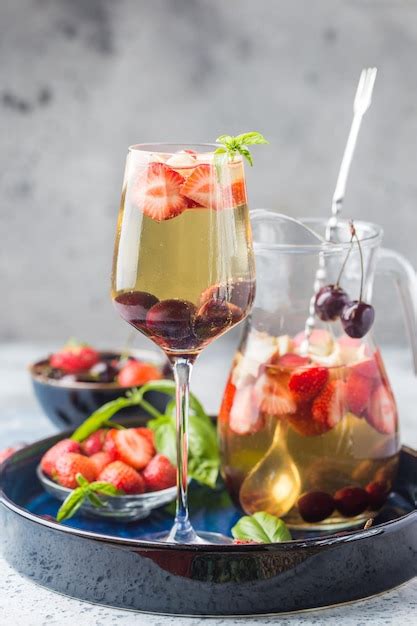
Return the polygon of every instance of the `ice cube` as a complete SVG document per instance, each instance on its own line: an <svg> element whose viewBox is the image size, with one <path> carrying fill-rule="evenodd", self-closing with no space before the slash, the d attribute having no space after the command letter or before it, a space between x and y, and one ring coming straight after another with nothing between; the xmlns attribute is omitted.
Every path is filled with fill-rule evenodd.
<svg viewBox="0 0 417 626"><path fill-rule="evenodd" d="M166 162L166 164L175 169L183 169L195 166L196 161L194 156L184 151L173 154Z"/></svg>

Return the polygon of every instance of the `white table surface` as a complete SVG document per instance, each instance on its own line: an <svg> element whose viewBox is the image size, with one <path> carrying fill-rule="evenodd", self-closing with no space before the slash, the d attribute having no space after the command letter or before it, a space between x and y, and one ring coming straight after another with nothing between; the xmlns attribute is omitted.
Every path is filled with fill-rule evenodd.
<svg viewBox="0 0 417 626"><path fill-rule="evenodd" d="M394 590L371 599L339 607L284 617L235 618L190 618L146 615L94 605L59 595L36 585L18 574L0 557L0 624L19 626L67 625L88 626L126 625L161 626L198 626L203 623L215 626L226 626L250 624L313 624L322 625L340 623L347 626L359 626L371 624L389 624L413 625L417 624L417 578ZM32 393L25 365L48 352L49 346L10 344L0 348L0 449L19 441L28 442L54 433L55 429L41 412ZM417 388L416 381L411 372L411 358L405 350L386 348L383 352L399 407L403 442L417 449L417 419L415 407L417 399ZM220 341L211 346L202 356L195 369L193 384L193 389L203 401L208 411L216 412L231 358L231 345ZM214 396L210 393L210 389L217 389Z"/></svg>

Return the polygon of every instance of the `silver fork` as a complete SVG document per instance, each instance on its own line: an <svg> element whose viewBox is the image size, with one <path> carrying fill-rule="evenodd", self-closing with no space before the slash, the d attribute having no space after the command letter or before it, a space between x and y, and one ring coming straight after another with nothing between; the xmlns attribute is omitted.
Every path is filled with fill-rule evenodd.
<svg viewBox="0 0 417 626"><path fill-rule="evenodd" d="M332 200L331 211L331 216L326 225L325 240L330 242L334 233L342 207L345 196L347 180L355 149L362 120L371 103L373 90L377 72L377 68L364 68L361 73L353 104L353 118L348 138L344 152ZM307 353L309 349L310 337L315 325L315 297L322 285L326 277L325 258L323 254L319 255L319 265L316 272L313 290L314 292L309 305L309 315L305 324L305 336L301 348L302 352Z"/></svg>
<svg viewBox="0 0 417 626"><path fill-rule="evenodd" d="M372 99L372 95L377 73L377 68L368 68L362 70L359 81L354 101L353 110L354 114L348 138L342 160L332 200L331 211L332 214L327 226L326 233L326 240L331 241L332 230L337 226L337 219L341 210L345 195L348 176L354 153L361 124L364 115L370 106Z"/></svg>

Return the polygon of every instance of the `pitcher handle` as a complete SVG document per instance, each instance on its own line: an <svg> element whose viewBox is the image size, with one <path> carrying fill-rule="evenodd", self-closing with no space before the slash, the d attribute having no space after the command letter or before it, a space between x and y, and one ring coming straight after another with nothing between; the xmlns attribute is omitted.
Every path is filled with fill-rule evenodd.
<svg viewBox="0 0 417 626"><path fill-rule="evenodd" d="M415 270L409 261L402 255L390 249L381 248L379 252L376 273L381 274L389 275L393 280L397 286L401 298L406 325L413 358L414 370L417 377L417 278Z"/></svg>

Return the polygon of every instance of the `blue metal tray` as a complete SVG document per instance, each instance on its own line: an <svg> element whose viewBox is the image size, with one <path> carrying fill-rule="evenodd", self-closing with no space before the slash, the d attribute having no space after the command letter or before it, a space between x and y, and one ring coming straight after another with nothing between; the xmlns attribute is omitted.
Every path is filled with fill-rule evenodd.
<svg viewBox="0 0 417 626"><path fill-rule="evenodd" d="M60 525L54 519L59 503L43 491L35 473L42 453L66 433L33 444L17 452L2 466L0 474L0 520L2 531L0 541L5 558L18 571L38 583L58 592L91 602L138 611L183 615L248 615L290 612L340 604L374 595L399 585L417 575L417 452L402 448L399 476L392 495L370 529L331 534L298 534L293 541L277 544L215 546L211 545L183 546L146 541L144 535L170 529L173 514L172 505L157 510L147 519L129 523L122 523L77 516ZM222 487L214 491L191 484L190 495L193 523L196 528L230 534L230 529L242 514L234 505Z"/></svg>

